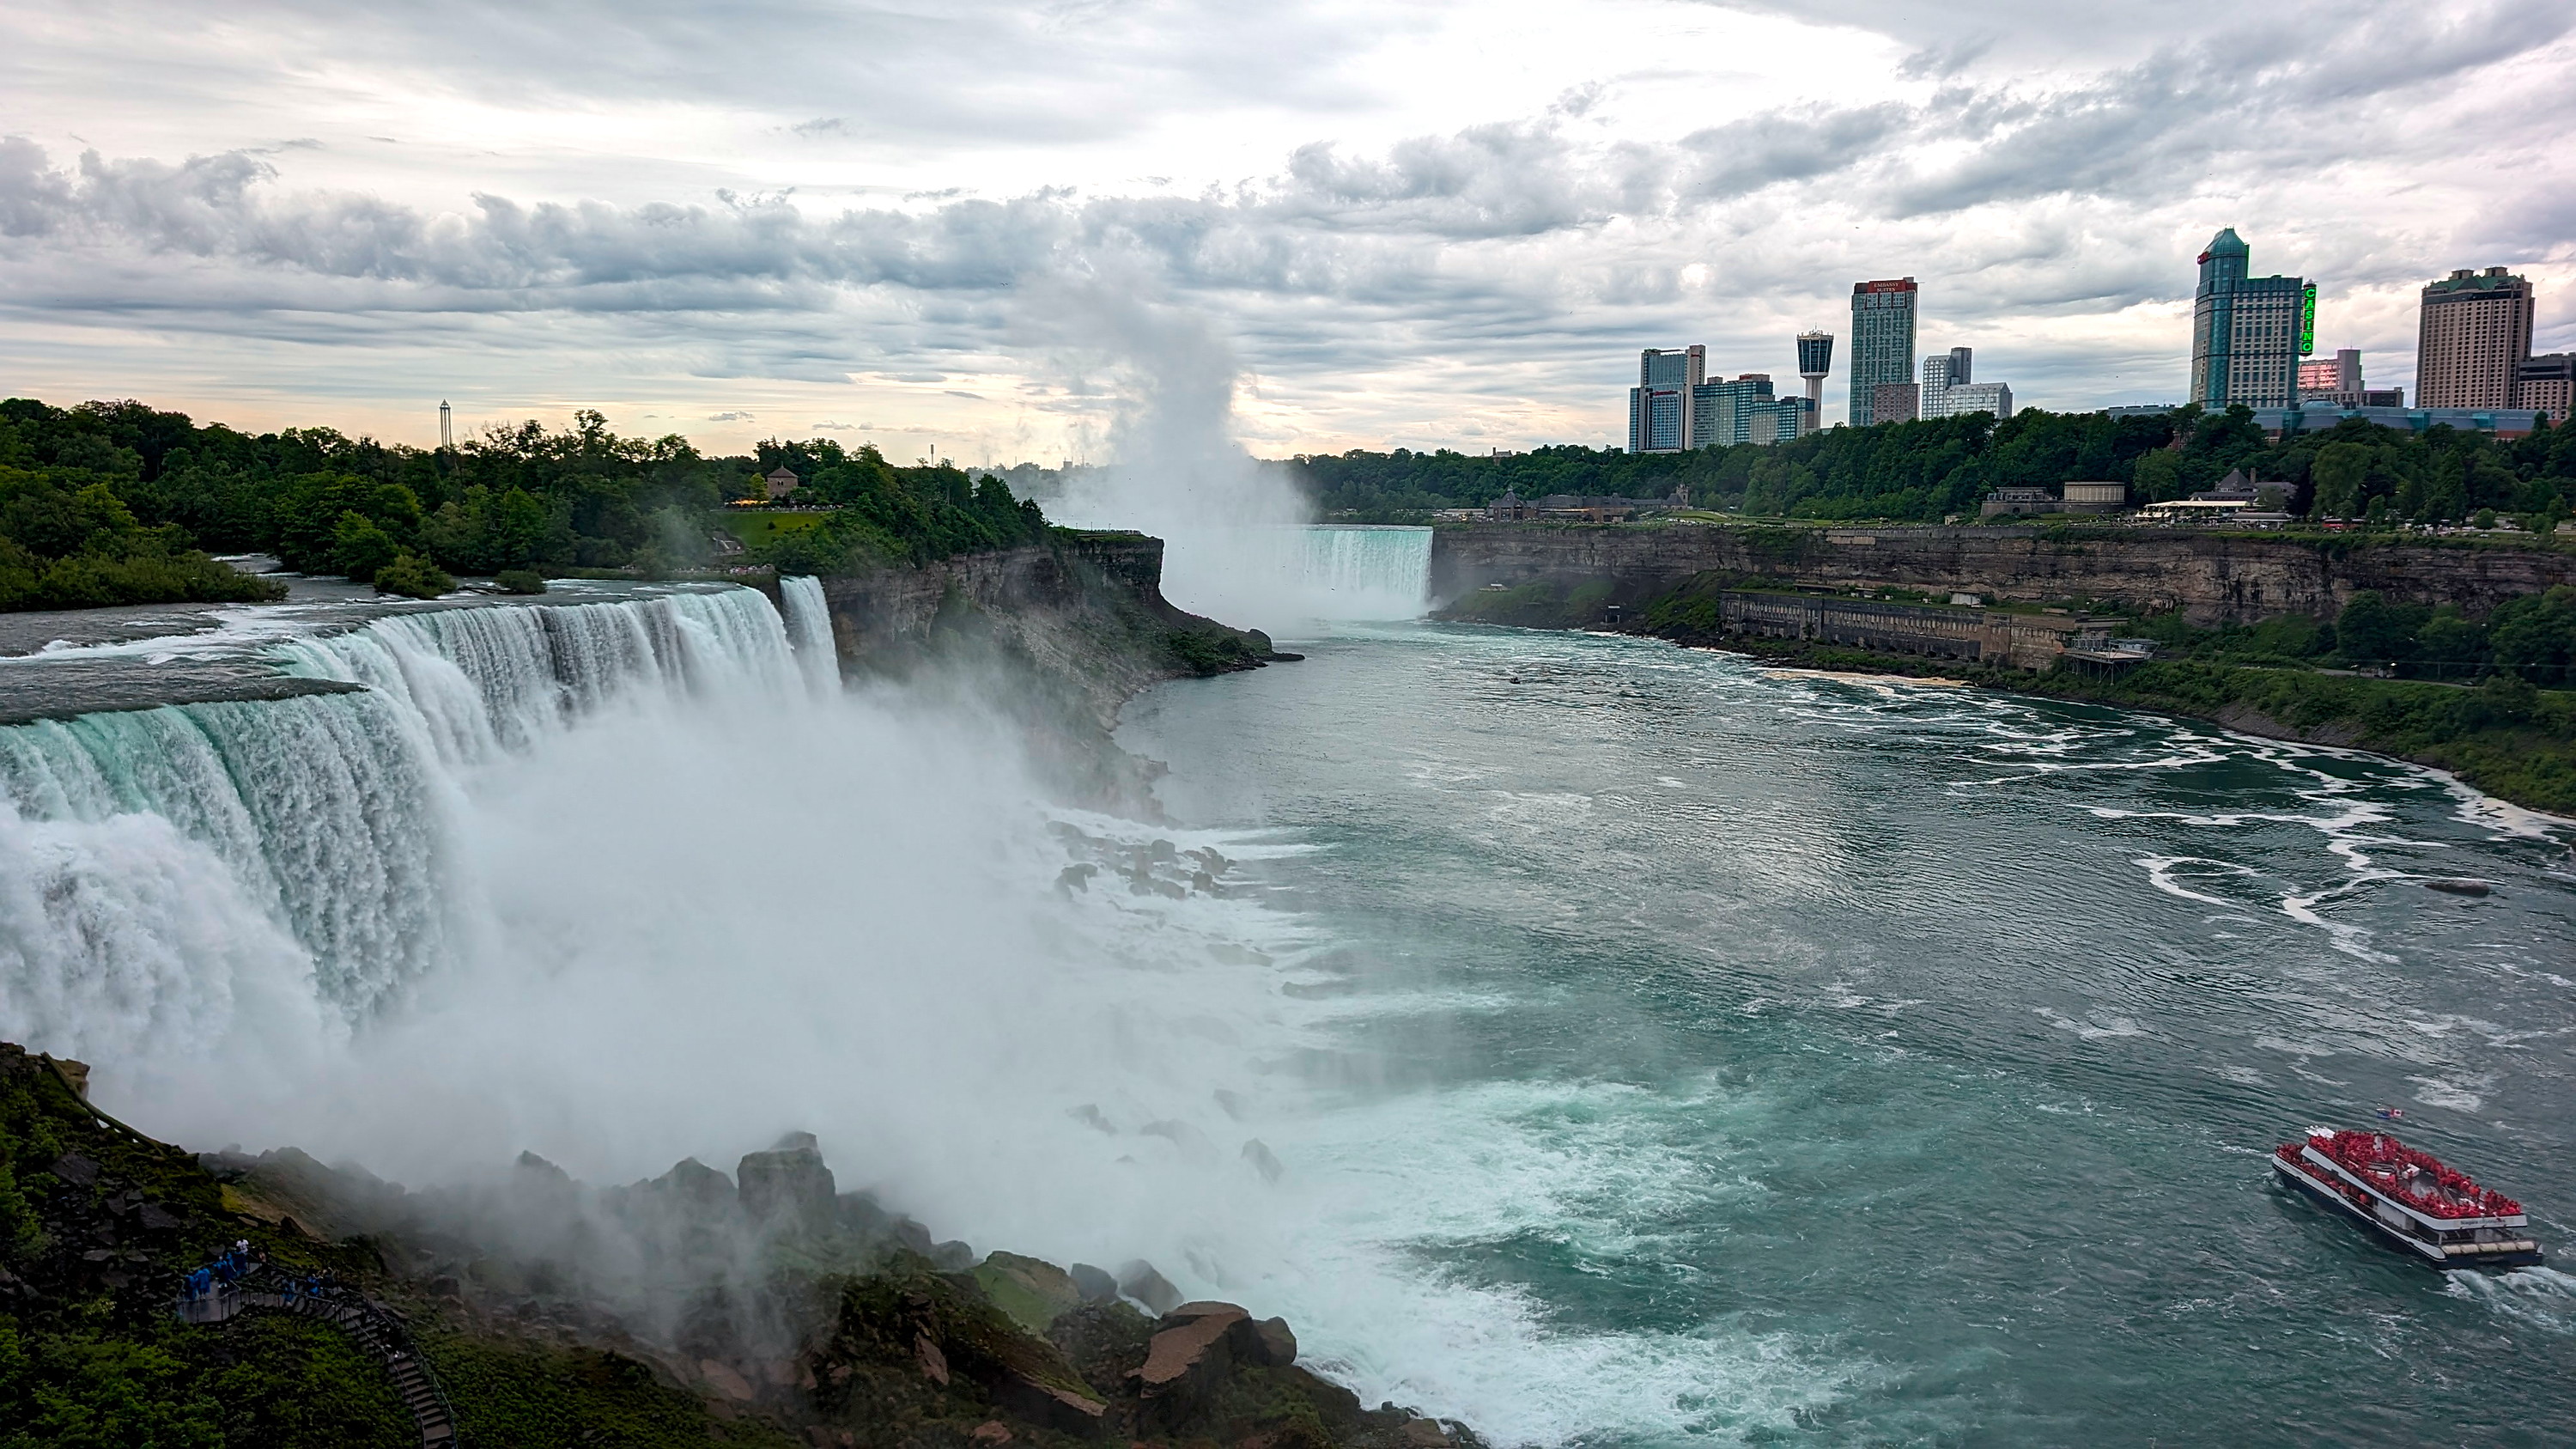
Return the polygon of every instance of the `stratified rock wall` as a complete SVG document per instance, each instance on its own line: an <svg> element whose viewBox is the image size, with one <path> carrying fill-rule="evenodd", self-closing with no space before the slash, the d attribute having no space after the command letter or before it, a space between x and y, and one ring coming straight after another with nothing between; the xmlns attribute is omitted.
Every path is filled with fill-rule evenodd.
<svg viewBox="0 0 2576 1449"><path fill-rule="evenodd" d="M1098 533L1068 536L1045 545L957 556L917 566L891 567L821 581L843 675L913 677L927 687L939 672L982 691L980 702L1026 725L1035 758L1054 769L1063 784L1107 808L1153 811L1142 763L1120 755L1108 741L1126 699L1163 680L1258 667L1274 657L1267 635L1233 628L1179 609L1160 595L1163 541L1139 534Z"/></svg>
<svg viewBox="0 0 2576 1449"><path fill-rule="evenodd" d="M2476 614L2510 598L2576 582L2576 553L2536 549L2324 540L2178 529L2073 532L2004 527L1789 528L1679 524L1607 525L1500 523L1441 527L1432 540L1431 595L1442 608L1489 584L1611 585L1610 603L1632 604L1702 573L1829 588L1886 587L1975 593L1998 600L2086 602L2147 611L2180 610L2195 623L2249 622L2289 612L2330 617L2357 590L2376 589L2401 602L2450 603Z"/></svg>

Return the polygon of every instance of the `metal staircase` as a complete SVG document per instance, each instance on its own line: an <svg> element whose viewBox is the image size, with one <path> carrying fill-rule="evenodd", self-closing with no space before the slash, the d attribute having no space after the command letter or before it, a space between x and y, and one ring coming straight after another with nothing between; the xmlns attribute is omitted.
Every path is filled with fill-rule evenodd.
<svg viewBox="0 0 2576 1449"><path fill-rule="evenodd" d="M191 1323L219 1324L252 1307L287 1312L331 1324L385 1366L395 1388L419 1430L423 1449L454 1449L462 1443L455 1412L397 1312L346 1289L306 1290L265 1267L247 1274L239 1284L220 1286L207 1296L178 1302L179 1317Z"/></svg>

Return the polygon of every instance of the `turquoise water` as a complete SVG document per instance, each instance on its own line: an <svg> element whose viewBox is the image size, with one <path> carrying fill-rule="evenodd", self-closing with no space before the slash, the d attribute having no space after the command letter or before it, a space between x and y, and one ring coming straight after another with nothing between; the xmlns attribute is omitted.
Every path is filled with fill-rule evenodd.
<svg viewBox="0 0 2576 1449"><path fill-rule="evenodd" d="M2576 1432L2576 1280L2553 1269L2450 1278L2413 1266L2268 1185L2263 1155L2310 1123L2365 1126L2381 1104L2405 1110L2405 1136L2526 1201L2543 1243L2576 1262L2576 888L2568 832L2396 763L2226 736L2197 725L1934 686L1796 674L1636 639L1422 626L1353 631L1303 648L1308 662L1155 693L1131 707L1125 742L1171 764L1162 794L1178 823L1272 840L1271 901L1325 943L1294 965L1287 993L1334 1008L1321 1032L1272 1049L1265 1068L1303 1081L1323 1107L1281 1152L1371 1183L1319 1231L1361 1234L1424 1282L1510 1317L1509 1345L1344 1331L1337 1341L1405 1344L1411 1366L1343 1362L1366 1385L1391 1382L1506 1439L1603 1444L2569 1444ZM2491 880L2483 901L2430 892L2423 877Z"/></svg>

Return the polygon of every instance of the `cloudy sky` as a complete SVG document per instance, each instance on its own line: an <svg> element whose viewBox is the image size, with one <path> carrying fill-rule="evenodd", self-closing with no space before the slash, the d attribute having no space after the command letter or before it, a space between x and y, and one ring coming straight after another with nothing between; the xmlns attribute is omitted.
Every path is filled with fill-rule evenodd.
<svg viewBox="0 0 2576 1449"><path fill-rule="evenodd" d="M2415 287L2457 266L2512 265L2540 284L2543 351L2576 341L2576 0L2497 6L2234 0L1820 0L1796 6L1753 0L1059 0L752 0L724 6L653 1L0 0L0 392L59 402L125 394L248 427L315 422L429 443L438 398L453 399L460 426L599 406L622 432L683 432L710 449L814 431L972 462L1103 456L1140 391L1233 387L1236 432L1255 453L1619 442L1638 347L1706 342L1713 371L1794 374L1791 335L1809 325L1847 334L1851 282L1910 273L1922 281L1922 346L1975 345L1980 379L2008 380L2025 404L2069 409L2180 396L2195 253L2225 224L2251 242L2255 266L2321 282L2320 347L2361 346L2373 385L2412 384Z"/></svg>

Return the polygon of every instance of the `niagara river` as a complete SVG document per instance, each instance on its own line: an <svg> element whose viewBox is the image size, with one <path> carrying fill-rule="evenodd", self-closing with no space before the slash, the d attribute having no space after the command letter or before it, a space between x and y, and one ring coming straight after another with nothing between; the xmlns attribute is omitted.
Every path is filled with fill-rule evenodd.
<svg viewBox="0 0 2576 1449"><path fill-rule="evenodd" d="M2568 830L2401 763L2166 720L1920 682L1800 672L1629 637L1366 620L1419 608L1422 530L1316 534L1300 566L1344 618L1288 634L1303 663L1159 686L1128 704L1119 744L1162 765L1159 820L1079 810L1052 796L988 716L881 681L837 688L821 589L601 588L531 604L235 614L204 640L82 646L76 656L241 655L348 692L92 714L0 728L0 1010L28 1046L92 1060L106 1106L171 1141L288 1145L414 1182L497 1170L523 1150L606 1181L814 1131L848 1181L965 1237L1085 1261L1148 1257L1189 1295L1238 1299L1295 1321L1307 1362L1362 1394L1461 1419L1497 1445L2524 1443L2576 1419L2576 1280L2554 1268L2444 1276L2417 1268L2267 1183L2265 1154L2312 1123L2358 1127L2395 1108L2409 1137L2526 1201L2543 1243L2561 1253L2575 1205L2576 883Z"/></svg>
<svg viewBox="0 0 2576 1449"><path fill-rule="evenodd" d="M1308 665L1159 693L1131 712L1127 743L1173 764L1162 796L1185 821L1265 826L1282 892L1325 936L1282 989L1331 1006L1332 1026L1289 1058L1317 1104L1303 1150L1360 1184L1317 1233L1365 1241L1462 1308L1390 1353L1481 1425L1533 1442L2549 1444L2576 1415L2576 1280L2554 1268L2446 1276L2416 1267L2269 1183L2264 1155L2311 1123L2361 1127L2392 1106L2406 1135L2522 1197L2554 1253L2576 1218L2569 1069L2576 1036L2576 880L2567 831L2405 765L2152 718L1908 682L1802 673L1627 638L1413 625L1308 642ZM2485 899L2426 890L2428 878L2489 881Z"/></svg>

